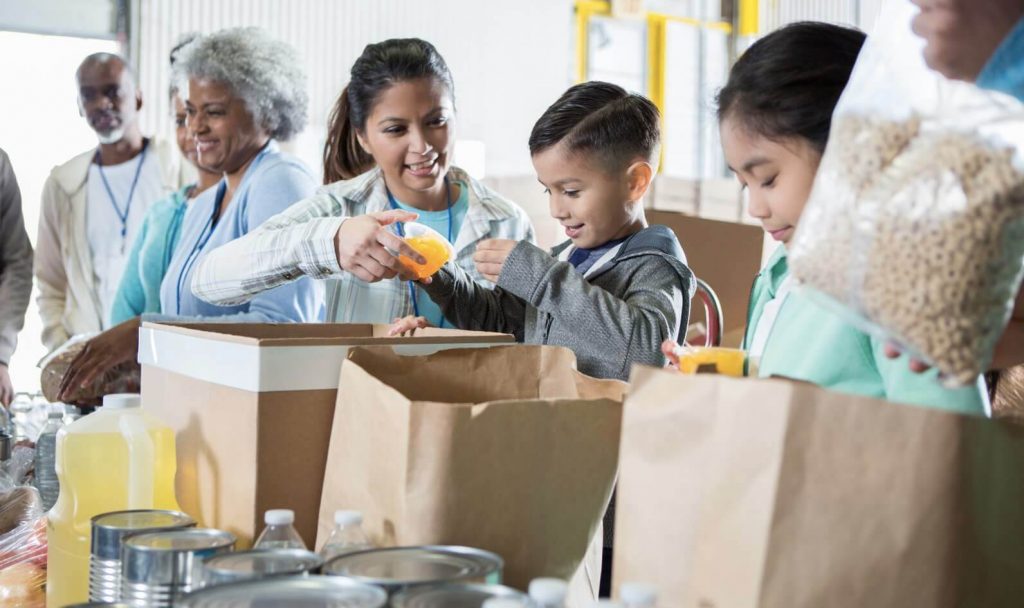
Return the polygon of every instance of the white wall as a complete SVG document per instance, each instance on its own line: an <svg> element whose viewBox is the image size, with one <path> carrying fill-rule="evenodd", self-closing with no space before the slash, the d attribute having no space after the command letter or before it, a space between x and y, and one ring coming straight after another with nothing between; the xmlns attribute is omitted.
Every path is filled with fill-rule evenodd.
<svg viewBox="0 0 1024 608"><path fill-rule="evenodd" d="M480 140L486 145L486 171L489 176L533 174L526 145L533 122L572 82L572 32L573 4L571 0L520 0L510 3L470 0L141 0L136 50L142 88L147 99L143 122L149 132L169 129L166 93L168 80L167 54L182 33L193 31L207 32L230 26L259 25L296 47L303 58L310 86L310 125L291 149L318 170L328 112L348 77L349 68L366 44L393 37L419 37L434 43L447 61L455 79L459 139Z"/></svg>

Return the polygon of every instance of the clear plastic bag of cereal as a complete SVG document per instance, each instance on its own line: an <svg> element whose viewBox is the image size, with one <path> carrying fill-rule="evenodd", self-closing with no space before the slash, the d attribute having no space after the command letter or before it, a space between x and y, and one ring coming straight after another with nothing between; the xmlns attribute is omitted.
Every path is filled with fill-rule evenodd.
<svg viewBox="0 0 1024 608"><path fill-rule="evenodd" d="M945 78L926 67L922 54L924 43L910 31L916 9L909 0L884 0L875 30L871 33L833 116L830 139L790 251L790 269L801 284L840 306L858 326L888 339L938 368L949 387L973 383L989 364L996 343L1010 315L1024 265L1024 104L1008 96Z"/></svg>

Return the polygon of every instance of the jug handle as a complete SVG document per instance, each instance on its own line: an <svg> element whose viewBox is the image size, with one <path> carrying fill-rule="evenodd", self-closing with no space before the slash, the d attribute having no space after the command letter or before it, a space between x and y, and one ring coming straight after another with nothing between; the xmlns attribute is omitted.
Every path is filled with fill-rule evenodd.
<svg viewBox="0 0 1024 608"><path fill-rule="evenodd" d="M155 468L155 458L153 442L144 419L138 412L127 413L119 419L119 429L127 444L129 457L128 468L128 478L127 509L144 509L153 507L154 493L153 472Z"/></svg>

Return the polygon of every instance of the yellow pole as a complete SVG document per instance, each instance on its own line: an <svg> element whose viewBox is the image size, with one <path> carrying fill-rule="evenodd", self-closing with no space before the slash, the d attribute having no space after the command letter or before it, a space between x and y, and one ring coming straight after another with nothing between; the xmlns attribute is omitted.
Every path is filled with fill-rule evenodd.
<svg viewBox="0 0 1024 608"><path fill-rule="evenodd" d="M758 34L759 28L759 4L758 0L739 0L739 36L752 36Z"/></svg>
<svg viewBox="0 0 1024 608"><path fill-rule="evenodd" d="M575 7L576 15L576 52L577 82L584 82L587 78L587 64L589 47L588 42L589 20L592 15L608 15L612 12L608 0L577 0Z"/></svg>

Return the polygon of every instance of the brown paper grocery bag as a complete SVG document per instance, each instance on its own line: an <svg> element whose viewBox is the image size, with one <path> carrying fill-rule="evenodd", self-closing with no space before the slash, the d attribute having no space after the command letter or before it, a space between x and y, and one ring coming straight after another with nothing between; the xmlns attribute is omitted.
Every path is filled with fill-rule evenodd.
<svg viewBox="0 0 1024 608"><path fill-rule="evenodd" d="M1018 429L988 420L829 392L812 386L779 380L734 379L708 375L686 376L670 371L637 367L631 379L631 390L624 409L616 526L615 588L625 581L646 581L661 588L660 608L750 608L1024 606L1024 439Z"/></svg>
<svg viewBox="0 0 1024 608"><path fill-rule="evenodd" d="M544 346L506 346L479 350L453 350L426 356L399 356L388 348L354 348L343 365L322 496L319 537L322 542L330 529L335 508L362 510L368 534L379 545L460 544L493 551L505 558L504 582L523 589L536 576L572 577L589 549L597 551L598 572L591 572L588 584L596 592L599 573L600 538L597 533L615 481L624 382L592 379L575 371L575 356L565 348Z"/></svg>

